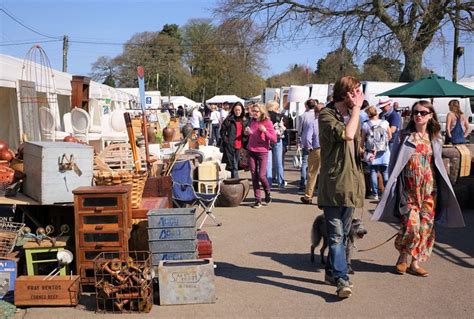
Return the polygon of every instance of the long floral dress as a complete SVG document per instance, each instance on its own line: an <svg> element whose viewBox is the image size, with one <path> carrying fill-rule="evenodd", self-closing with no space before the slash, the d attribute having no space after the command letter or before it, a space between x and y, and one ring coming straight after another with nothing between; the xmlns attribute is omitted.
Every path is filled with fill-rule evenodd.
<svg viewBox="0 0 474 319"><path fill-rule="evenodd" d="M427 260L431 254L435 238L435 232L433 228L435 214L436 196L436 185L434 175L434 167L431 144L429 139L416 138L412 135L412 141L416 146L415 151L408 162L404 170L405 179L408 202L408 215L402 217L402 222L401 227L395 242L396 249L401 253L406 253L423 262Z"/></svg>

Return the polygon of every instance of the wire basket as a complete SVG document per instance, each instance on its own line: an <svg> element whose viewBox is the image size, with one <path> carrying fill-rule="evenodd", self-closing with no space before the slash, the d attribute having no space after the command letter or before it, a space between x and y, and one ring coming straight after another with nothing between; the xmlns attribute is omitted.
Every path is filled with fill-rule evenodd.
<svg viewBox="0 0 474 319"><path fill-rule="evenodd" d="M24 223L11 222L7 221L0 221L0 257L4 257L8 255L13 251L18 235L22 230L25 225Z"/></svg>
<svg viewBox="0 0 474 319"><path fill-rule="evenodd" d="M151 310L153 303L152 281L153 273L150 253L146 251L136 251L132 252L101 252L94 260L94 271L97 307L96 311L106 313L147 313Z"/></svg>
<svg viewBox="0 0 474 319"><path fill-rule="evenodd" d="M139 208L141 203L143 192L147 178L147 172L124 171L112 172L102 171L94 173L94 179L97 186L107 186L132 185L131 201L132 199L132 208L135 209Z"/></svg>

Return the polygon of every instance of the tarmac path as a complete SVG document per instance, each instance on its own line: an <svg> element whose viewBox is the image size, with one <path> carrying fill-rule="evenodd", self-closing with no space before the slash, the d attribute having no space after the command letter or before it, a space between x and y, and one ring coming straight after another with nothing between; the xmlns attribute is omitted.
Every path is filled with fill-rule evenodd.
<svg viewBox="0 0 474 319"><path fill-rule="evenodd" d="M273 202L267 207L252 210L253 193L251 189L247 199L239 208L215 208L215 214L224 224L219 228L210 223L204 226L213 243L213 257L217 265L215 276L217 301L213 304L166 306L154 306L151 313L136 315L113 315L95 314L93 297L84 297L77 308L31 308L19 311L14 318L119 318L341 318L474 318L474 211L464 211L466 227L461 229L436 229L436 242L431 259L424 265L429 272L429 277L423 278L407 274L399 275L394 272L397 253L393 246L393 239L388 243L374 250L354 254L353 267L356 273L350 278L354 283L353 296L341 301L335 294L335 287L324 284L324 270L320 269L318 248L315 263L310 263L310 228L315 217L323 212L314 205L303 205L300 201L301 193L297 191L297 182L291 182L285 190L273 192ZM394 225L369 221L375 204L367 200L363 218L369 235L356 243L359 249L369 248L383 242L397 231ZM288 181L299 181L299 172L290 168L285 174ZM356 210L355 215L359 218L363 211Z"/></svg>

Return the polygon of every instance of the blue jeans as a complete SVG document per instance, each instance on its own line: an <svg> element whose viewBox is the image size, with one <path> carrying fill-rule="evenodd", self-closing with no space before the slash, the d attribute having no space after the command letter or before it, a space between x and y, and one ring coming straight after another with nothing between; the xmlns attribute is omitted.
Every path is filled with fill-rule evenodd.
<svg viewBox="0 0 474 319"><path fill-rule="evenodd" d="M308 164L308 159L309 153L308 149L303 148L302 151L302 160L301 167L300 171L301 175L299 187L302 188L304 188L306 184L307 180Z"/></svg>
<svg viewBox="0 0 474 319"><path fill-rule="evenodd" d="M372 186L372 195L378 195L378 185L377 172L380 172L382 175L384 187L386 186L388 179L388 169L386 165L371 165L370 168L370 174Z"/></svg>
<svg viewBox="0 0 474 319"><path fill-rule="evenodd" d="M283 187L285 182L284 178L283 155L283 141L280 139L273 147L269 152L268 155L267 168L266 173L267 179L271 187L273 181L273 176L275 176L277 180L279 187Z"/></svg>
<svg viewBox="0 0 474 319"><path fill-rule="evenodd" d="M211 145L218 145L219 134L219 130L220 126L219 124L212 124L212 128L211 137L209 143Z"/></svg>
<svg viewBox="0 0 474 319"><path fill-rule="evenodd" d="M346 249L354 208L350 207L324 207L323 210L326 221L326 226L328 234L328 238L329 254L326 266L326 271L328 274L336 279L341 278L345 280L349 279L347 272L347 266Z"/></svg>

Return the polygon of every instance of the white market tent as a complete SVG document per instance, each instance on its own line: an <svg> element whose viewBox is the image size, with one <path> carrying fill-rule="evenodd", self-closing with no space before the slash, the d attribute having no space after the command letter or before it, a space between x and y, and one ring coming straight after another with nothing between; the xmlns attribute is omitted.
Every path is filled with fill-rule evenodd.
<svg viewBox="0 0 474 319"><path fill-rule="evenodd" d="M222 103L226 102L233 103L239 102L243 104L244 104L245 101L237 96L235 95L217 95L207 100L206 101L207 104L218 103Z"/></svg>
<svg viewBox="0 0 474 319"><path fill-rule="evenodd" d="M171 96L171 102L176 109L179 106L185 106L192 107L199 106L200 104L184 96ZM163 96L162 98L163 104L169 104L168 97L169 96Z"/></svg>
<svg viewBox="0 0 474 319"><path fill-rule="evenodd" d="M465 77L457 81L459 83L457 84L461 84L469 88L474 89L474 75L470 75L472 76Z"/></svg>
<svg viewBox="0 0 474 319"><path fill-rule="evenodd" d="M27 78L23 73L24 67L24 60L16 57L0 54L0 106L2 115L0 121L0 139L8 142L11 148L16 148L20 140L20 131L19 127L20 119L18 108L19 88L19 80ZM90 113L93 127L95 126L97 131L100 132L100 127L103 121L103 116L105 112L110 112L116 109L124 109L129 107L131 101L138 101L138 95L121 92L114 88L92 81L90 83ZM57 107L59 111L58 117L61 123L57 123L60 127L64 127L62 121L63 115L71 110L71 93L72 89L71 85L72 75L53 69L52 73L54 80L54 89L52 83L49 88L38 87L36 92L48 91L57 95ZM31 62L30 67L39 69L40 67ZM110 108L103 108L106 104Z"/></svg>

